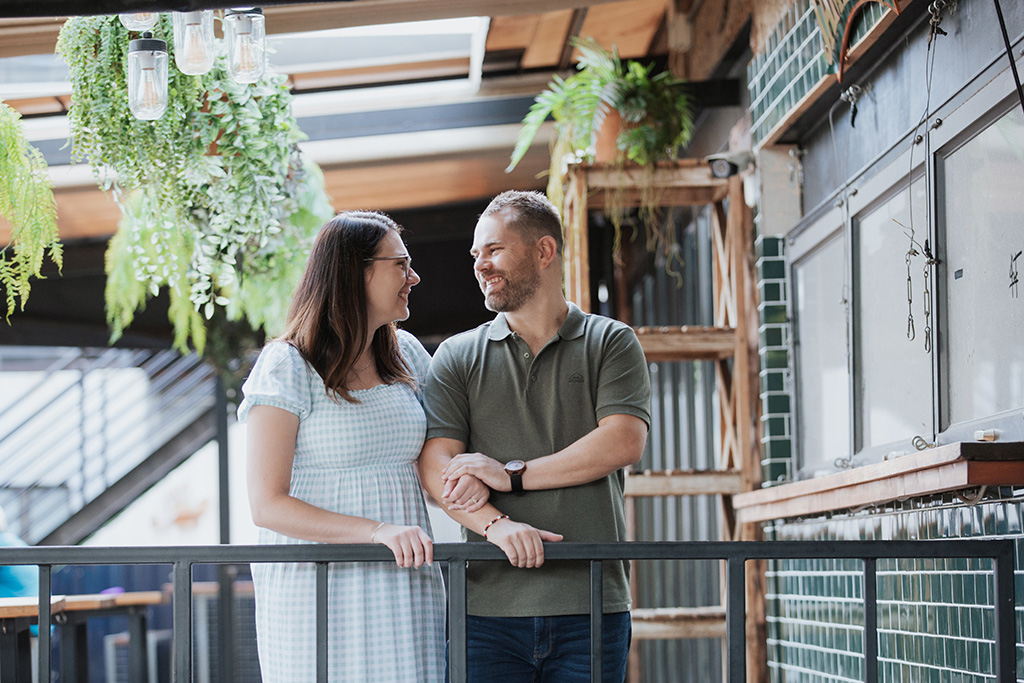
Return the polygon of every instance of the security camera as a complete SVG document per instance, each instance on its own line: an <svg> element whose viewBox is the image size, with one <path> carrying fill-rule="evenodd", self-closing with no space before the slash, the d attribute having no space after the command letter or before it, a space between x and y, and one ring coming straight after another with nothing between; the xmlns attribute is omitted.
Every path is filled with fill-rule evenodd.
<svg viewBox="0 0 1024 683"><path fill-rule="evenodd" d="M712 176L716 178L726 178L736 174L740 171L745 169L752 163L754 158L752 154L749 150L744 150L740 151L733 151L710 155L704 159L709 165Z"/></svg>

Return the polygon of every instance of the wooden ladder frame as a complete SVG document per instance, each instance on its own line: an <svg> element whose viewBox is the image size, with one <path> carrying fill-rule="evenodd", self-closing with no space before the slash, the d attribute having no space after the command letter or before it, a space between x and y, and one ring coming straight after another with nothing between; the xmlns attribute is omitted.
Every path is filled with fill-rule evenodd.
<svg viewBox="0 0 1024 683"><path fill-rule="evenodd" d="M712 206L714 327L640 328L636 330L648 361L712 360L716 364L719 428L716 441L717 468L711 471L647 472L626 477L626 496L719 495L722 540L762 540L761 525L739 523L732 504L732 495L761 488L758 317L751 214L744 200L742 179L737 175L727 179L714 178L703 160L686 159L646 169L599 164L570 166L567 174L563 219L566 233L564 237L564 277L566 297L588 313L591 309L587 211L606 207L611 203L623 208L640 207L642 182L658 197L661 206ZM634 639L723 637L723 663L725 648L725 613L723 607L634 610ZM767 682L764 561L747 563L746 611L747 681Z"/></svg>

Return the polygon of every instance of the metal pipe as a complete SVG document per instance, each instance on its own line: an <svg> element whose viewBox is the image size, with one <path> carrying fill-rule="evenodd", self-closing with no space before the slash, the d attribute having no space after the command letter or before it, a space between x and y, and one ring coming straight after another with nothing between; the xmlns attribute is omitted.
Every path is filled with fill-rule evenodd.
<svg viewBox="0 0 1024 683"><path fill-rule="evenodd" d="M191 562L186 560L173 562L173 585L172 612L173 616L172 655L172 668L171 675L172 683L190 683L192 679L191 664L192 657L191 570Z"/></svg>
<svg viewBox="0 0 1024 683"><path fill-rule="evenodd" d="M329 672L328 667L328 654L329 648L327 623L328 619L328 585L329 563L319 561L316 565L316 607L314 612L316 619L316 677L317 683L328 683Z"/></svg>
<svg viewBox="0 0 1024 683"><path fill-rule="evenodd" d="M467 636L466 558L453 558L448 563L449 586L449 661L450 683L466 683L468 673L466 640ZM445 544L435 545L435 562L438 557L436 550ZM496 546L492 546L495 550L499 550Z"/></svg>
<svg viewBox="0 0 1024 683"><path fill-rule="evenodd" d="M878 648L877 631L877 561L873 558L864 559L863 593L864 599L864 628L865 683L878 683L878 673L877 652Z"/></svg>
<svg viewBox="0 0 1024 683"><path fill-rule="evenodd" d="M591 683L599 683L603 682L603 565L601 561L595 560L590 562L590 635Z"/></svg>
<svg viewBox="0 0 1024 683"><path fill-rule="evenodd" d="M51 565L40 565L38 569L39 575L38 651L38 681L50 681L50 669L51 635L49 626L51 622L52 569Z"/></svg>

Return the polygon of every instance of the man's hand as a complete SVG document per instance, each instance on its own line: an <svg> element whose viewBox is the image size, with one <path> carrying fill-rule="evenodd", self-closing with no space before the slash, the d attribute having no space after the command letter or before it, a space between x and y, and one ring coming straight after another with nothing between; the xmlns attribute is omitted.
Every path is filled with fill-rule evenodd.
<svg viewBox="0 0 1024 683"><path fill-rule="evenodd" d="M520 568L529 568L540 567L544 561L544 552L542 542L547 541L561 541L564 536L549 531L537 529L527 524L513 521L506 518L493 523L487 531L487 540L501 548L508 558L511 564Z"/></svg>
<svg viewBox="0 0 1024 683"><path fill-rule="evenodd" d="M511 491L511 481L508 475L504 470L504 465L496 460L481 453L463 453L455 456L449 461L442 472L442 480L445 484L445 494L456 487L458 480L466 475L472 475L485 485L494 490L505 492Z"/></svg>
<svg viewBox="0 0 1024 683"><path fill-rule="evenodd" d="M474 476L467 474L458 478L445 481L444 492L442 502L446 509L453 510L463 510L467 512L474 512L482 508L489 498L491 489Z"/></svg>

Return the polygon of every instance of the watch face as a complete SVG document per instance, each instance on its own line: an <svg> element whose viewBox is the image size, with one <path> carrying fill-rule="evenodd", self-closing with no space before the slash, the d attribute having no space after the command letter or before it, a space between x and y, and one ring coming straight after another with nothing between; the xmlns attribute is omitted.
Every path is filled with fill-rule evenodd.
<svg viewBox="0 0 1024 683"><path fill-rule="evenodd" d="M511 474L515 474L520 473L526 469L526 465L524 461L520 460L512 460L506 464L504 469Z"/></svg>

